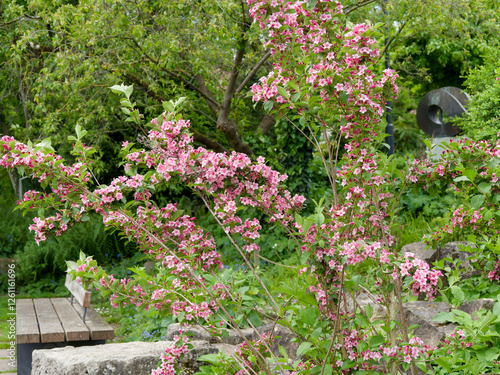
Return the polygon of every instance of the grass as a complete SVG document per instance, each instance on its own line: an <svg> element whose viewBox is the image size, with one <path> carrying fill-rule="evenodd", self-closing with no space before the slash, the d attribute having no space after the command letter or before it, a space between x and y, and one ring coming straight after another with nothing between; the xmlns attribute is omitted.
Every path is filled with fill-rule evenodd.
<svg viewBox="0 0 500 375"><path fill-rule="evenodd" d="M9 315L8 302L8 296L0 296L0 349L8 349L10 345L9 342L12 341L8 339L8 334L10 326L8 319L12 317L12 315Z"/></svg>
<svg viewBox="0 0 500 375"><path fill-rule="evenodd" d="M11 340L8 338L8 334L10 327L8 320L12 315L7 314L9 313L8 296L0 296L0 349L9 349ZM12 370L4 371L0 372L1 374L8 373L16 373L17 369L13 368ZM6 359L6 357L0 357L0 359Z"/></svg>

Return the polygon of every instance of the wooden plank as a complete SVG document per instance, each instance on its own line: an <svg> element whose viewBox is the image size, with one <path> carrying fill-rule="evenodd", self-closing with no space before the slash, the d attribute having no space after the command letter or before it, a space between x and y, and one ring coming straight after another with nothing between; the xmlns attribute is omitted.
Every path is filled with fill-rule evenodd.
<svg viewBox="0 0 500 375"><path fill-rule="evenodd" d="M89 340L90 337L89 330L83 322L81 318L71 305L68 299L64 298L52 298L51 302L58 316L64 331L65 335L66 341L78 341Z"/></svg>
<svg viewBox="0 0 500 375"><path fill-rule="evenodd" d="M57 342L61 342L65 341L65 336L64 331L62 326L51 302L49 298L40 298L38 299L34 299L33 301L38 321L39 328L41 337L41 343Z"/></svg>
<svg viewBox="0 0 500 375"><path fill-rule="evenodd" d="M114 339L114 331L112 327L92 308L88 308L85 323L89 329L90 333L91 340L99 340ZM73 306L78 313L82 318L84 308L76 301L74 301Z"/></svg>
<svg viewBox="0 0 500 375"><path fill-rule="evenodd" d="M72 280L71 276L68 273L66 276L65 285L66 287L83 307L90 307L91 295L91 291L85 290L82 285L77 282L76 280Z"/></svg>
<svg viewBox="0 0 500 375"><path fill-rule="evenodd" d="M37 319L34 308L32 299L16 299L16 311L17 317L16 322L17 344L23 344L40 343L40 334L38 326Z"/></svg>

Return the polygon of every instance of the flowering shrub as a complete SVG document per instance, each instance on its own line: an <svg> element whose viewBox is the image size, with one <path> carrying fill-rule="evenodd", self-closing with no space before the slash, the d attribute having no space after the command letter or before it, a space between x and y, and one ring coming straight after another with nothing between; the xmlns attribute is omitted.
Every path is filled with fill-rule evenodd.
<svg viewBox="0 0 500 375"><path fill-rule="evenodd" d="M416 185L432 193L439 191L446 188L454 192L457 199L456 207L450 207L448 224L425 239L430 244L436 244L446 242L458 235L472 243L477 245L476 249L468 248L467 251L476 251L477 259L470 259L475 261L476 268L489 271L488 276L491 280L498 280L497 272L500 249L496 241L500 226L500 187L497 177L500 173L500 140L493 144L488 141L475 141L467 139L452 140L446 147L439 162L431 163L427 161L416 160L410 170L412 180Z"/></svg>
<svg viewBox="0 0 500 375"><path fill-rule="evenodd" d="M416 366L424 369L440 350L455 349L451 342L438 349L425 346L418 337L413 337L404 323L403 288L434 299L440 273L410 254L404 257L396 251L396 240L390 230L398 204L396 195L413 183L440 184L451 178L459 187L471 181L466 194L476 190L483 193L473 196L470 207L459 207L450 231L466 223L468 228L481 228L495 218L483 205L496 190L496 173L484 158L485 166L473 176L470 168L461 167L456 161L477 150L466 143L451 147L458 152L436 165L417 161L408 172L398 171L378 149L384 137L379 128L385 101L397 93L395 72L387 69L379 79L372 69L379 55L375 30L368 24L346 25L340 3L329 1L249 1L251 15L268 33L268 45L275 58L274 70L252 87L254 101L263 101L267 110L273 109L291 120L297 120L308 129L311 142L319 149L325 144L330 157L323 160L330 180L334 198L333 202L319 203L313 216L301 217L300 212L305 198L291 195L283 185L287 177L269 168L261 156L254 161L242 153L220 154L193 145L188 122L178 113L182 101L164 103L165 113L153 120L144 148L125 141L122 149L125 174L105 185L95 181L91 170L93 150L81 142L86 132L77 126L73 153L78 161L68 166L52 149L48 140L34 146L4 136L0 141L0 167L15 168L39 180L45 188L44 192L29 191L20 204L20 208L40 210L31 228L38 243L51 235L61 235L76 222L88 220L88 212L98 212L107 226L117 229L156 263L156 273L148 274L141 268L134 269L135 277L119 280L108 274L91 259L84 256L69 271L86 286L92 286L109 296L113 307L132 303L139 310L154 309L162 314L171 315L182 324L200 324L222 341L226 328L233 328L245 341L230 358L210 359L220 374L272 374L274 370L286 374L375 374L398 373L401 368L415 373ZM221 276L222 263L213 238L196 224L195 219L179 211L174 203L159 207L152 197L160 184L184 184L199 195L257 280L257 291L239 287ZM284 228L299 250L301 264L297 265L293 288L285 285L278 290L269 290L250 262L250 257L259 258L259 247L254 241L261 236L261 223L255 218L243 219L240 211L254 207L265 213L269 221ZM248 340L239 328L245 324L255 329L264 315L290 330L300 345L296 353L272 350L274 336L263 336L257 341ZM161 363L154 375L182 372L182 360L190 345L183 333L161 359ZM372 292L377 288L377 301L386 313L382 318L375 317L371 304L361 308L353 301L360 292ZM133 88L124 85L111 88L125 97L120 101L133 122L142 120L130 98ZM479 155L498 152L485 145ZM346 142L345 151L340 155L341 137ZM445 231L434 236L434 240L443 239ZM474 185L476 175L484 181ZM402 324L396 320L398 313L403 317Z"/></svg>

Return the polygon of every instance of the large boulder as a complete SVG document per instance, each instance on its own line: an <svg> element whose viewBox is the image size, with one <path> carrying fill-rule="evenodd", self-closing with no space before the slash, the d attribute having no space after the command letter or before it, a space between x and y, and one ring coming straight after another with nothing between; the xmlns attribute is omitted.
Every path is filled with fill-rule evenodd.
<svg viewBox="0 0 500 375"><path fill-rule="evenodd" d="M153 343L147 342L115 343L102 345L75 347L70 346L59 348L37 350L33 351L32 375L127 375L131 374L138 375L149 375L153 369L157 368L161 356L172 343L167 341ZM199 341L192 341L193 347L185 357L182 365L186 373L193 373L198 371L200 364L196 359L201 355L216 353L220 350L207 342Z"/></svg>
<svg viewBox="0 0 500 375"><path fill-rule="evenodd" d="M468 303L465 303L458 307L458 310L460 310L470 315L473 320L474 320L478 319L475 313L481 310L487 310L491 311L496 303L494 299L482 298L484 299L480 299L472 301Z"/></svg>
<svg viewBox="0 0 500 375"><path fill-rule="evenodd" d="M413 330L412 335L421 338L425 344L434 347L438 345L448 331L435 322L433 322L433 318L440 312L449 312L450 310L449 305L444 302L436 303L425 301L411 301L403 304L404 314L404 318L407 320L408 326L415 325L419 326Z"/></svg>
<svg viewBox="0 0 500 375"><path fill-rule="evenodd" d="M438 249L430 248L423 242L417 242L415 243L408 244L402 247L401 252L402 254L411 253L415 254L416 258L423 260L430 265L439 258L439 254Z"/></svg>

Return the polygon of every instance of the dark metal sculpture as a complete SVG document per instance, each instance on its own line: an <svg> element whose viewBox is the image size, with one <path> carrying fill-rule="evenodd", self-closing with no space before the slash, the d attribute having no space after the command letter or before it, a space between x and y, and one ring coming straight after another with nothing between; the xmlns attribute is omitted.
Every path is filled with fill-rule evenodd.
<svg viewBox="0 0 500 375"><path fill-rule="evenodd" d="M423 97L418 106L417 111L417 122L419 126L425 133L434 138L439 137L452 137L458 135L461 130L449 121L443 123L443 113L450 117L455 117L460 116L466 111L466 107L469 96L459 88L453 87L446 87L430 91Z"/></svg>

